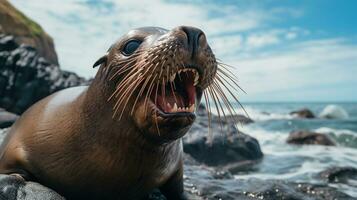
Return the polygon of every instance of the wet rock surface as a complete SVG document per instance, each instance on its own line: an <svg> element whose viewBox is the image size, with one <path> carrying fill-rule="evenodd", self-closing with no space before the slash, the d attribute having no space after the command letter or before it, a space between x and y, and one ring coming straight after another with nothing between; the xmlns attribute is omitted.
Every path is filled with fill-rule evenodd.
<svg viewBox="0 0 357 200"><path fill-rule="evenodd" d="M41 200L63 200L65 199L54 191L37 183L33 182L27 182L17 177L9 175L0 175L0 199L3 200L36 200L34 199Z"/></svg>
<svg viewBox="0 0 357 200"><path fill-rule="evenodd" d="M324 184L317 185L305 183L294 183L278 180L265 180L253 179L243 180L230 178L218 179L213 176L211 171L202 166L188 165L185 168L185 192L187 193L188 199L194 200L219 199L232 200L236 199L249 200L258 200L262 199L273 200L280 200L284 199L289 200L332 200L339 199L343 200L354 199L336 189ZM26 182L13 176L5 175L0 175L0 199L19 200L28 200L32 199L45 200L63 200L64 198L52 190L34 182ZM166 198L156 189L146 200L166 200Z"/></svg>
<svg viewBox="0 0 357 200"><path fill-rule="evenodd" d="M295 116L296 116L300 118L304 118L308 119L315 118L315 116L313 112L307 108L305 108L295 111L293 111L289 114Z"/></svg>
<svg viewBox="0 0 357 200"><path fill-rule="evenodd" d="M280 180L272 180L248 179L246 180L229 178L221 179L217 179L213 177L212 172L205 167L201 166L197 166L187 165L185 169L185 190L191 199L198 200L209 199L215 199L234 200L238 199L243 200L256 200L260 199L275 200L333 200L338 199L345 200L354 199L350 196L338 191L334 188L330 187L326 184L293 183ZM165 200L166 198L161 195L157 190L155 193L151 194L149 200Z"/></svg>
<svg viewBox="0 0 357 200"><path fill-rule="evenodd" d="M357 169L352 167L332 167L320 173L319 174L320 177L326 181L332 183L347 183L351 180L357 181ZM355 185L356 185L357 188L357 182Z"/></svg>
<svg viewBox="0 0 357 200"><path fill-rule="evenodd" d="M212 118L210 128L206 117L198 117L196 121L191 129L184 138L184 151L192 156L197 161L210 166L221 166L232 163L238 163L249 161L255 161L260 160L263 156L259 143L256 139L239 131L236 127L234 123L225 121L222 123L216 118ZM214 134L208 134L209 130Z"/></svg>
<svg viewBox="0 0 357 200"><path fill-rule="evenodd" d="M46 96L58 90L70 87L87 84L86 80L71 72L63 71L56 65L51 64L38 54L37 50L30 46L17 44L13 36L2 34L0 34L0 107L4 108L8 111L15 113L20 114L31 105Z"/></svg>
<svg viewBox="0 0 357 200"><path fill-rule="evenodd" d="M291 144L302 145L319 145L332 146L336 146L336 142L330 137L328 135L314 132L306 131L292 131L287 139L287 143Z"/></svg>
<svg viewBox="0 0 357 200"><path fill-rule="evenodd" d="M243 166L252 165L259 161L263 156L259 143L256 139L239 131L236 126L237 121L243 124L252 123L254 121L242 115L236 115L232 116L220 117L211 113L210 116L210 122L205 106L201 104L197 112L197 118L190 130L183 139L184 151L197 161L210 166L218 166L222 167L230 164L228 168L237 169Z"/></svg>

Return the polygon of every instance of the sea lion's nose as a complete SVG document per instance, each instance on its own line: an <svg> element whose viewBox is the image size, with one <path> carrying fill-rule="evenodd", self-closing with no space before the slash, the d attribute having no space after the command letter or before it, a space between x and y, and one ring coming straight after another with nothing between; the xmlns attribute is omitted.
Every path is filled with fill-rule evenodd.
<svg viewBox="0 0 357 200"><path fill-rule="evenodd" d="M174 29L184 32L187 38L187 42L189 51L190 51L192 56L196 55L200 48L202 48L206 47L207 44L206 37L203 31L197 28L188 26L180 26Z"/></svg>

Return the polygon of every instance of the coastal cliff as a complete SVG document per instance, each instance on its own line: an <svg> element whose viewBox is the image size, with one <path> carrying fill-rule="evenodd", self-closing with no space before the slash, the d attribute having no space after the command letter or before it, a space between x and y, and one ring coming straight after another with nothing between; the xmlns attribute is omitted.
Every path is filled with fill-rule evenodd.
<svg viewBox="0 0 357 200"><path fill-rule="evenodd" d="M6 0L0 0L0 32L9 35L13 35L17 43L21 44L25 44L33 47L37 49L39 55L45 58L49 63L53 64L58 65L58 60L54 45L53 39L43 30L41 26L26 16L21 12L13 6Z"/></svg>

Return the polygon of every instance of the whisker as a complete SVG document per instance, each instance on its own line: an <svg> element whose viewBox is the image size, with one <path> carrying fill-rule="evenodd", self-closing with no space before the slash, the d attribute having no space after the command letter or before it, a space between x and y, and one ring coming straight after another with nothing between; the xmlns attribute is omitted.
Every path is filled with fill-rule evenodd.
<svg viewBox="0 0 357 200"><path fill-rule="evenodd" d="M225 105L228 110L228 111L230 114L231 115L235 114L235 112L232 105L230 103L227 97L224 93L224 92L218 83L214 81L212 84L215 89L215 91L219 94L216 96L219 96L222 101ZM232 108L233 110L230 109Z"/></svg>
<svg viewBox="0 0 357 200"><path fill-rule="evenodd" d="M147 83L149 82L152 75L152 74L147 77L149 78L146 78L146 79L139 92L139 93L136 98L132 107L131 114L132 115L134 111L135 106L139 98L139 96L140 98L143 92L146 87Z"/></svg>
<svg viewBox="0 0 357 200"><path fill-rule="evenodd" d="M144 103L144 115L146 118L147 114L147 107L149 103L150 99L149 99L153 91L155 84L154 85L155 79L155 78L157 75L156 73L152 80L150 84L147 92L145 96Z"/></svg>
<svg viewBox="0 0 357 200"><path fill-rule="evenodd" d="M232 76L221 69L218 68L217 73L220 73L225 76L233 82L231 83L233 83L242 91L246 94L247 94L247 92L239 86L237 82L239 81L233 76Z"/></svg>
<svg viewBox="0 0 357 200"><path fill-rule="evenodd" d="M206 109L205 107L208 117L208 126L209 138L212 139L211 121L212 120L211 117L211 113L209 99L207 92L207 91L202 92L204 93L204 97L206 106L205 105Z"/></svg>
<svg viewBox="0 0 357 200"><path fill-rule="evenodd" d="M213 83L216 89L217 93L218 93L229 112L230 114L235 120L232 121L235 122L239 122L237 117L237 113L235 112L234 108L230 102L227 97L224 93L222 89L217 83Z"/></svg>
<svg viewBox="0 0 357 200"><path fill-rule="evenodd" d="M218 116L219 118L221 130L223 130L222 125L222 121L220 111L218 106L217 103L216 99L212 91L212 90L211 86L208 86L207 90L208 90L211 97L214 102Z"/></svg>
<svg viewBox="0 0 357 200"><path fill-rule="evenodd" d="M224 118L226 122L228 121L227 118L226 114L223 108L222 103L220 100L220 99L214 86L214 84L211 85L211 86L213 94L217 100L217 102L222 112Z"/></svg>
<svg viewBox="0 0 357 200"><path fill-rule="evenodd" d="M250 118L248 113L240 102L236 96L237 95L234 95L232 91L221 81L223 80L217 79L218 81L222 83L222 84L234 99L240 106L244 112L247 116L249 118Z"/></svg>
<svg viewBox="0 0 357 200"><path fill-rule="evenodd" d="M242 90L236 89L238 88L233 85L235 84L233 84L229 81L225 79L225 77L218 73L217 73L215 77L215 79L219 80L222 84L228 84L231 88L232 89L236 91L236 92L240 92Z"/></svg>
<svg viewBox="0 0 357 200"><path fill-rule="evenodd" d="M160 131L158 126L157 117L157 112L158 111L154 110L155 116L155 120L156 126L158 133L159 137L160 135ZM158 89L159 83L157 83L156 91L155 96L155 105L157 105L157 101Z"/></svg>

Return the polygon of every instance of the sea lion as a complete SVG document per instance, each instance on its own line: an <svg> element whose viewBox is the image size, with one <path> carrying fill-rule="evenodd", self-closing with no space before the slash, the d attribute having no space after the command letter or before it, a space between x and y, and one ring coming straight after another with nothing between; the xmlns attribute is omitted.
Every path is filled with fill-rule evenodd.
<svg viewBox="0 0 357 200"><path fill-rule="evenodd" d="M142 199L156 187L169 199L186 199L183 189L183 157L181 137L188 131L195 119L195 110L204 93L206 100L209 93L216 101L223 91L215 81L222 81L224 77L218 76L219 64L206 40L205 34L199 29L193 27L181 26L170 30L154 27L146 27L132 30L118 40L94 65L100 67L92 83L88 86L69 88L50 95L32 106L17 120L10 130L0 149L0 173L11 174L40 183L53 189L69 199ZM232 76L226 74L226 79Z"/></svg>

